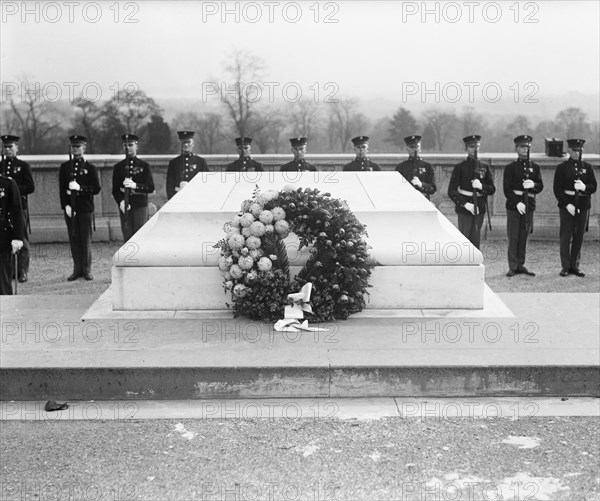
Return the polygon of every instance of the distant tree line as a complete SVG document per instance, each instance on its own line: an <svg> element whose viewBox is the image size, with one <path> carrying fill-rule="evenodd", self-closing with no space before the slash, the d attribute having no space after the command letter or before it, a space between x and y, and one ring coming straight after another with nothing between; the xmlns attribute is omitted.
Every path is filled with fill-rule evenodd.
<svg viewBox="0 0 600 501"><path fill-rule="evenodd" d="M572 138L587 138L586 151L598 153L600 149L600 128L598 122L591 123L581 108L568 108L559 112L553 120L544 120L535 124L525 115L495 118L493 122L473 107L465 107L458 111L439 106L428 109L416 116L407 108L401 107L391 116L373 120L360 111L360 101L355 98L339 98L334 102L315 102L306 98L294 103L274 104L257 103L242 92L242 85L238 85L235 92L222 93L217 97L221 111L210 105L198 105L198 109L177 113L168 124L164 118L164 110L142 90L131 91L121 90L108 100L99 102L78 98L71 102L44 102L31 93L2 100L1 109L0 132L21 135L21 154L58 154L67 152L67 136L74 133L88 136L88 153L119 154L122 150L120 136L127 132L140 135L140 154L175 154L179 149L176 130L196 130L196 151L201 154L220 154L234 151L233 138L240 136L254 137L254 153L285 153L289 151L288 137L310 137L309 152L332 153L352 151L351 138L357 135L370 135L370 151L381 153L403 151L405 136L415 133L423 135L422 144L424 152L463 152L461 138L475 132L484 136L483 151L503 152L511 149L513 136L526 133L534 135L533 152L543 152L545 137ZM264 64L258 57L237 50L223 68L229 82L260 82Z"/></svg>

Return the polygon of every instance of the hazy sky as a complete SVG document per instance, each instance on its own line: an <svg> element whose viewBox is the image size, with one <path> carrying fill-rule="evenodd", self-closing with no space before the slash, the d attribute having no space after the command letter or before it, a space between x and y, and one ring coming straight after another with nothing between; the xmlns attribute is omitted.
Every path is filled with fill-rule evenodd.
<svg viewBox="0 0 600 501"><path fill-rule="evenodd" d="M3 90L13 92L12 82L19 82L23 74L43 86L55 81L64 97L68 97L70 84L77 95L86 83L89 97L94 98L97 84L102 87L102 98L112 95L108 87L133 82L154 98L184 97L200 98L209 81L225 82L223 63L234 49L243 49L263 58L266 64L265 82L271 82L276 96L281 95L284 84L292 100L298 87L304 95L312 97L318 87L320 100L338 88L336 97L405 97L406 101L426 99L433 103L437 96L466 105L471 94L480 98L485 87L488 99L494 100L499 89L504 100L536 99L573 90L599 94L599 1L482 2L314 1L288 2L166 2L150 1L126 2L90 2L78 0L70 2L2 2L1 64ZM49 96L57 93L54 84L46 87ZM262 89L267 100L268 87Z"/></svg>

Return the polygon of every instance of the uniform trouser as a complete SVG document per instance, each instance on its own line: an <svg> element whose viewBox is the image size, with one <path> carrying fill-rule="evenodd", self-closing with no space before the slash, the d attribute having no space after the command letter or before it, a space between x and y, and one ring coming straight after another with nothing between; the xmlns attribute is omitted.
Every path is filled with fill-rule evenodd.
<svg viewBox="0 0 600 501"><path fill-rule="evenodd" d="M508 209L507 214L508 253L508 259L509 269L515 271L521 269L524 265L526 257L526 249L527 241L534 215L533 210L522 215L516 210Z"/></svg>
<svg viewBox="0 0 600 501"><path fill-rule="evenodd" d="M480 236L485 214L480 211L477 216L470 214L466 214L458 213L458 227L460 232L478 249L480 248Z"/></svg>
<svg viewBox="0 0 600 501"><path fill-rule="evenodd" d="M13 255L11 251L3 248L0 251L0 295L12 295L13 291L11 282L12 270Z"/></svg>
<svg viewBox="0 0 600 501"><path fill-rule="evenodd" d="M18 254L18 276L21 277L28 274L29 270L30 258L30 248L29 235L27 223L28 219L28 209L23 209L24 219L24 226L25 230L23 236L23 246Z"/></svg>
<svg viewBox="0 0 600 501"><path fill-rule="evenodd" d="M119 210L121 226L124 242L125 243L148 221L148 206L137 208L130 208L127 214L127 225L125 215Z"/></svg>
<svg viewBox="0 0 600 501"><path fill-rule="evenodd" d="M67 226L72 257L74 265L73 268L73 273L79 275L91 273L92 255L91 249L92 241L92 227L93 213L87 213L78 212L70 219L65 213L65 219Z"/></svg>
<svg viewBox="0 0 600 501"><path fill-rule="evenodd" d="M587 218L588 211L586 210L579 213L572 217L566 209L560 207L559 211L560 217L560 228L559 232L560 242L560 255L562 268L567 269L578 269L579 265Z"/></svg>

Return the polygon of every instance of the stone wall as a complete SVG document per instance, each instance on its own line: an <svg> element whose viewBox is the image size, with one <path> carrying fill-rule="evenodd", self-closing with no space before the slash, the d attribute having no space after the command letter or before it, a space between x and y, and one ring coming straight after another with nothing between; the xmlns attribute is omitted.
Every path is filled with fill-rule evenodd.
<svg viewBox="0 0 600 501"><path fill-rule="evenodd" d="M29 197L32 233L31 242L56 242L69 241L60 205L58 191L58 171L60 164L66 160L66 156L54 155L19 157L31 164L36 188L35 193ZM95 241L120 240L121 236L117 207L111 193L113 165L123 158L115 155L89 155L85 158L98 167L102 188L101 193L95 197L96 215L96 231L93 236ZM559 216L552 188L554 169L564 159L547 157L542 154L534 154L531 159L541 165L545 189L538 197L533 239L552 240L558 239ZM514 154L480 154L480 160L491 165L498 193L489 200L493 232L487 232L487 239L504 239L506 235L506 224L505 199L502 189L503 167L515 158ZM447 195L447 188L453 166L465 157L461 154L429 154L422 157L435 166L438 191L431 199L437 208L456 224L454 206ZM307 160L322 169L314 175L327 177L331 184L331 194L335 196L336 176L340 175L341 167L355 157L350 154L331 154L327 155L307 155ZM149 199L159 210L166 202L165 184L167 164L171 156L159 155L149 156L139 155L143 159L148 161L152 167L156 191ZM599 223L600 193L592 197L589 238L600 239ZM225 165L235 159L236 155L204 155L212 171L211 178L219 176ZM383 170L393 170L398 163L406 158L405 154L373 154L370 158L381 165ZM257 155L253 158L263 163L267 170L278 170L281 165L291 159L291 155ZM596 177L600 177L598 170L600 156L589 154L584 158L594 166ZM295 173L289 173L292 180ZM254 176L252 172L245 176Z"/></svg>

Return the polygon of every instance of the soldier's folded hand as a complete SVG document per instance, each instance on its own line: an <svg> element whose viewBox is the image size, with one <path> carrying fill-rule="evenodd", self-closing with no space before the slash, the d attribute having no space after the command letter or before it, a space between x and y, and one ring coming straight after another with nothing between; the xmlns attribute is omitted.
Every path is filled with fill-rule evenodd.
<svg viewBox="0 0 600 501"><path fill-rule="evenodd" d="M526 189L530 189L534 188L534 183L531 179L527 179L523 181L523 188Z"/></svg>
<svg viewBox="0 0 600 501"><path fill-rule="evenodd" d="M475 213L475 207L473 203L468 202L466 203L465 203L463 207L472 214L474 215Z"/></svg>
<svg viewBox="0 0 600 501"><path fill-rule="evenodd" d="M181 181L179 184L179 188L180 190L184 188L186 185L187 187L188 182L186 181Z"/></svg>
<svg viewBox="0 0 600 501"><path fill-rule="evenodd" d="M72 209L70 205L66 205L68 206L65 206L65 211L66 215L70 218L72 217Z"/></svg>
<svg viewBox="0 0 600 501"><path fill-rule="evenodd" d="M572 204L568 204L566 207L566 209L569 213L570 215L575 216L576 210L574 205Z"/></svg>
<svg viewBox="0 0 600 501"><path fill-rule="evenodd" d="M136 189L137 188L137 184L130 178L125 178L123 182L123 186L126 188L132 189Z"/></svg>
<svg viewBox="0 0 600 501"><path fill-rule="evenodd" d="M472 186L473 188L478 190L482 190L482 184L480 180L479 179L475 179L473 180L472 181Z"/></svg>
<svg viewBox="0 0 600 501"><path fill-rule="evenodd" d="M76 191L80 191L81 189L80 185L76 181L72 180L74 181L70 181L68 186L69 188L69 190Z"/></svg>
<svg viewBox="0 0 600 501"><path fill-rule="evenodd" d="M579 179L575 181L574 185L574 189L580 191L585 191L586 187L586 185Z"/></svg>
<svg viewBox="0 0 600 501"><path fill-rule="evenodd" d="M119 205L121 212L125 213L125 202L126 201L122 200ZM131 205L129 204L128 203L127 210L129 210L131 209Z"/></svg>
<svg viewBox="0 0 600 501"><path fill-rule="evenodd" d="M526 207L524 203L523 202L519 202L516 206L518 212L522 215L526 213Z"/></svg>
<svg viewBox="0 0 600 501"><path fill-rule="evenodd" d="M411 181L412 184L417 187L420 188L422 187L422 183L420 179L416 176L415 175Z"/></svg>
<svg viewBox="0 0 600 501"><path fill-rule="evenodd" d="M12 251L13 254L17 253L23 246L23 242L24 241L15 239L11 241Z"/></svg>

